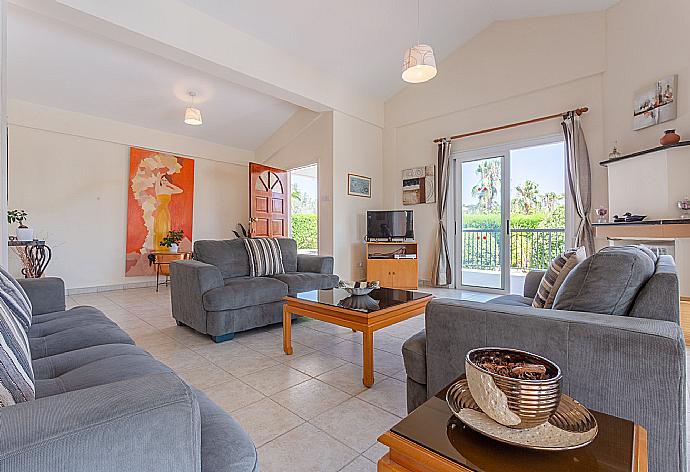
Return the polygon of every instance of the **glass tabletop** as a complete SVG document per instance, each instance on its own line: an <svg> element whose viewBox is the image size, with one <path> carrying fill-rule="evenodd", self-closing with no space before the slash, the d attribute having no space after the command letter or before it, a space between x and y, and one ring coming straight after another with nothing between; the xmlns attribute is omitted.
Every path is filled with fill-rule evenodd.
<svg viewBox="0 0 690 472"><path fill-rule="evenodd" d="M431 294L413 291L385 288L374 289L370 294L357 296L349 294L346 290L337 288L330 290L318 290L287 296L289 297L352 310L366 313L370 313L426 298L432 296Z"/></svg>
<svg viewBox="0 0 690 472"><path fill-rule="evenodd" d="M547 472L630 472L632 468L633 454L634 424L629 421L601 413L592 411L597 420L599 431L594 441L587 446L572 451L554 452L536 451L507 445L484 436L463 425L452 413L445 400L446 388L419 407L399 423L393 427L391 431L474 472L496 472L509 470L515 472Z"/></svg>

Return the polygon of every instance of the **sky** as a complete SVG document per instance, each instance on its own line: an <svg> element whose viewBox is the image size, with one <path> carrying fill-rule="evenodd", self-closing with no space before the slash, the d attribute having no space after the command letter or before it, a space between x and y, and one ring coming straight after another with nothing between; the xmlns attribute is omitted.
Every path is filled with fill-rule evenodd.
<svg viewBox="0 0 690 472"><path fill-rule="evenodd" d="M540 193L553 192L559 194L565 194L564 143L557 143L513 150L510 154L511 176L511 201L515 196L515 187L530 179L539 185ZM462 192L464 205L477 203L471 194L471 188L479 181L475 170L481 161L463 163L463 185Z"/></svg>
<svg viewBox="0 0 690 472"><path fill-rule="evenodd" d="M290 172L291 183L298 186L299 190L310 195L316 202L318 199L317 180L316 173L317 166L313 165L304 168L296 169Z"/></svg>

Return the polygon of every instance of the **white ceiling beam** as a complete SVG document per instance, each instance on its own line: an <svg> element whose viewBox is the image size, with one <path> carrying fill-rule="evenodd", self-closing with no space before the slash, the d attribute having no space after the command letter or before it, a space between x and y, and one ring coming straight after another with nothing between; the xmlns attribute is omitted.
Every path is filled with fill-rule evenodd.
<svg viewBox="0 0 690 472"><path fill-rule="evenodd" d="M177 0L120 0L116 2L85 0L9 0L14 4L92 32L217 76L238 84L318 112L336 110L382 127L384 119L383 102L370 96L346 82L298 59Z"/></svg>

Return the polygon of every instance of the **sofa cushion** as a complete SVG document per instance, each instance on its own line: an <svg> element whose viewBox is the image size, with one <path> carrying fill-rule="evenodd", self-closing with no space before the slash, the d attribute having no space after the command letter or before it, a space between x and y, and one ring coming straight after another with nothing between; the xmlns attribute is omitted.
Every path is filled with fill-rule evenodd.
<svg viewBox="0 0 690 472"><path fill-rule="evenodd" d="M223 278L249 276L249 261L246 249L242 239L236 239L234 240L199 240L194 242L193 250L195 259L201 262L214 265L220 270Z"/></svg>
<svg viewBox="0 0 690 472"><path fill-rule="evenodd" d="M409 377L419 384L426 385L427 381L426 360L426 331L422 330L405 341L402 347L402 353L406 372Z"/></svg>
<svg viewBox="0 0 690 472"><path fill-rule="evenodd" d="M225 285L208 291L202 295L203 306L205 310L211 312L237 309L280 301L287 295L288 291L287 285L276 279L268 277L238 277L224 280Z"/></svg>
<svg viewBox="0 0 690 472"><path fill-rule="evenodd" d="M295 272L298 270L297 257L298 254L297 249L297 245L295 240L290 238L278 238L278 243L281 249L283 264L285 272Z"/></svg>
<svg viewBox="0 0 690 472"><path fill-rule="evenodd" d="M37 398L45 397L76 390L107 384L151 374L166 373L172 373L171 369L144 352L133 352L133 353L101 358L77 367L64 371L52 378L36 380L36 392Z"/></svg>
<svg viewBox="0 0 690 472"><path fill-rule="evenodd" d="M32 305L25 291L13 277L2 267L0 267L0 297L5 303L10 310L17 318L23 327L24 331L28 331L32 321Z"/></svg>
<svg viewBox="0 0 690 472"><path fill-rule="evenodd" d="M0 300L0 408L35 399L34 377L32 369L27 335L21 323L2 300Z"/></svg>
<svg viewBox="0 0 690 472"><path fill-rule="evenodd" d="M288 292L291 294L295 294L315 290L335 288L339 281L338 276L330 274L306 273L295 272L293 273L278 274L271 277L288 285Z"/></svg>
<svg viewBox="0 0 690 472"><path fill-rule="evenodd" d="M41 320L33 324L29 331L29 338L39 338L77 327L83 327L92 325L103 326L117 326L117 324L108 318L102 313L96 309L91 307L78 307L62 312L56 312L62 316L57 316L51 319Z"/></svg>
<svg viewBox="0 0 690 472"><path fill-rule="evenodd" d="M32 324L33 325L64 319L78 319L83 321L98 320L108 321L110 319L99 310L90 306L78 306L67 310L57 311L39 315L33 315Z"/></svg>
<svg viewBox="0 0 690 472"><path fill-rule="evenodd" d="M654 273L655 264L649 256L637 246L620 246L618 247L608 247L591 256L571 271L564 281L556 296L553 308L559 310L579 311L622 316L627 316L639 291Z"/></svg>
<svg viewBox="0 0 690 472"><path fill-rule="evenodd" d="M201 421L201 472L229 471L246 472L254 472L259 471L257 453L254 444L249 436L235 420L199 390L193 389L194 393L198 402Z"/></svg>
<svg viewBox="0 0 690 472"><path fill-rule="evenodd" d="M245 238L243 239L248 256L250 269L250 277L259 277L285 273L282 258L282 252L279 244L277 238Z"/></svg>
<svg viewBox="0 0 690 472"><path fill-rule="evenodd" d="M493 303L502 305L531 307L533 300L527 297L522 296L514 294L509 295L505 295L494 298L488 301L487 303Z"/></svg>
<svg viewBox="0 0 690 472"><path fill-rule="evenodd" d="M43 336L36 337L32 337L33 326L29 333L29 342L32 358L37 359L79 349L95 346L109 344L134 344L134 341L121 329L117 325L103 322L99 322L80 326L76 326Z"/></svg>
<svg viewBox="0 0 690 472"><path fill-rule="evenodd" d="M551 263L543 278L542 278L535 297L533 301L532 306L536 308L552 308L555 297L560 287L567 276L578 264L586 259L586 253L584 247L573 249L569 249L555 258Z"/></svg>

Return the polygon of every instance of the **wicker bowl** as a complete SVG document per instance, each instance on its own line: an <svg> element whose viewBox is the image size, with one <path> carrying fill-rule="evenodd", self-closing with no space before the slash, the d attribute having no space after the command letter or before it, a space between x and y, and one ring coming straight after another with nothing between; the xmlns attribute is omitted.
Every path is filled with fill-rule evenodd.
<svg viewBox="0 0 690 472"><path fill-rule="evenodd" d="M480 348L468 352L465 361L466 374L469 388L475 401L485 414L499 423L511 428L522 429L535 427L547 422L557 409L561 398L561 372L558 366L547 359L525 351L501 348ZM497 374L483 368L480 364L488 359L501 359L513 362L523 362L545 366L547 379L542 380L525 380Z"/></svg>

